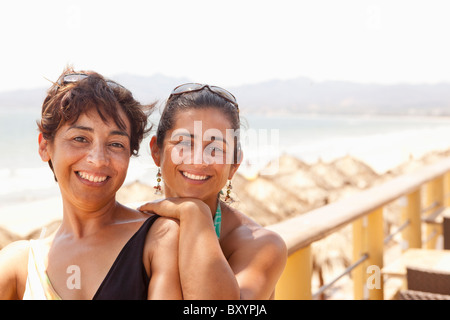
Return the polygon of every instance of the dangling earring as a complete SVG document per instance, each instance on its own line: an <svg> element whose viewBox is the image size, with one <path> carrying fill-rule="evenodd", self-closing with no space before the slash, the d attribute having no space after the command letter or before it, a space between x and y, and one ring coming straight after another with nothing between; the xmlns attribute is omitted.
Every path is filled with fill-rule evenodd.
<svg viewBox="0 0 450 320"><path fill-rule="evenodd" d="M158 166L158 171L156 175L157 179L157 184L158 185L154 186L155 192L155 194L162 195L162 189L160 184L161 180L161 172L159 167Z"/></svg>
<svg viewBox="0 0 450 320"><path fill-rule="evenodd" d="M227 186L226 195L225 199L223 200L227 203L233 203L234 201L234 199L230 196L232 187L231 182L231 180L229 180L229 182Z"/></svg>

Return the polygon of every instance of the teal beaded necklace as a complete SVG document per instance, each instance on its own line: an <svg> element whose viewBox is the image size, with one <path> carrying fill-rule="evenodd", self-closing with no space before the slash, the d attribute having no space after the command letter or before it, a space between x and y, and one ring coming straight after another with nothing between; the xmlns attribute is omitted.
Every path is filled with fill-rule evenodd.
<svg viewBox="0 0 450 320"><path fill-rule="evenodd" d="M218 239L220 239L221 225L222 216L221 211L220 201L218 199L218 202L216 212L214 218L214 225L216 233Z"/></svg>

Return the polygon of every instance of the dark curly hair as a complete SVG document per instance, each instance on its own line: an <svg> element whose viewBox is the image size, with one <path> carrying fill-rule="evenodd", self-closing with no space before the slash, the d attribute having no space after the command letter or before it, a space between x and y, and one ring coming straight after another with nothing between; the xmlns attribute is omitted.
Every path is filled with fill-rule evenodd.
<svg viewBox="0 0 450 320"><path fill-rule="evenodd" d="M66 123L72 124L76 122L81 115L86 113L91 110L96 110L103 121L107 123L108 119L112 119L120 129L125 130L125 124L119 114L119 110L123 111L129 120L131 133L130 142L131 155L138 155L141 142L151 129L151 125L148 129L148 116L153 110L156 104L143 105L135 99L130 91L116 82L105 78L101 75L92 71L74 71L72 67L67 67L56 82L48 90L42 106L41 119L37 121L39 131L43 134L43 138L51 142L54 138L59 128ZM87 76L78 81L65 83L63 79L70 74L82 74ZM52 162L49 160L49 166L53 170Z"/></svg>

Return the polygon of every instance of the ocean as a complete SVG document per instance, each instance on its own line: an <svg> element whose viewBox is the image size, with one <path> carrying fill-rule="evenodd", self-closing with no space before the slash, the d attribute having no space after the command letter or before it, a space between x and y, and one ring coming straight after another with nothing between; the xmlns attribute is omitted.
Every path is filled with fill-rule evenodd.
<svg viewBox="0 0 450 320"><path fill-rule="evenodd" d="M294 115L257 115L247 114L242 116L243 128L241 132L244 155L244 160L239 170L243 174L250 177L257 172L268 175L276 174L278 156L285 154L292 155L308 163L312 163L320 159L326 162L342 156L350 155L363 161L376 171L382 173L412 157L419 157L430 151L450 149L450 119L435 117L368 116ZM0 113L0 147L2 151L0 157L0 208L5 205L43 199L57 196L59 191L47 163L42 162L38 154L38 134L36 121L39 117L39 112L21 111L12 111ZM132 158L125 184L138 180L143 183L154 185L156 169L151 158L148 144L149 138L145 138L141 147L140 156ZM152 116L152 121L156 124L159 114ZM273 163L268 170L266 166L269 162Z"/></svg>

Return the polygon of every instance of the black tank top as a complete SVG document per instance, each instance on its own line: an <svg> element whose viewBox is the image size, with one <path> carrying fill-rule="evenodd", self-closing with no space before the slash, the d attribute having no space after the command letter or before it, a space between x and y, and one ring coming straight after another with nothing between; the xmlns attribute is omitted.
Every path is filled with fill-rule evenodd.
<svg viewBox="0 0 450 320"><path fill-rule="evenodd" d="M138 230L128 241L122 249L117 257L108 273L95 294L92 300L147 300L148 288L150 279L145 269L143 262L143 252L145 241L148 231L153 223L159 216L153 215L146 220Z"/></svg>

